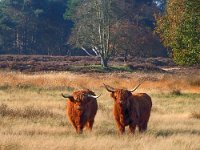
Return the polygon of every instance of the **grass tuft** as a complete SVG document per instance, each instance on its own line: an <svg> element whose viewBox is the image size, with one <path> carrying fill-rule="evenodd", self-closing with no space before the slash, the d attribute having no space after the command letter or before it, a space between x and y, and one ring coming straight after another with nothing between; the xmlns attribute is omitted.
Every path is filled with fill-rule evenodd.
<svg viewBox="0 0 200 150"><path fill-rule="evenodd" d="M181 90L177 89L173 89L170 93L172 95L178 96L182 95L182 94Z"/></svg>
<svg viewBox="0 0 200 150"><path fill-rule="evenodd" d="M13 112L15 111L9 108L8 107L6 104L1 104L0 107L0 114L2 117L7 116L12 116L16 113Z"/></svg>
<svg viewBox="0 0 200 150"><path fill-rule="evenodd" d="M200 87L200 77L198 76L199 77L194 77L189 79L188 81L191 86L195 86Z"/></svg>
<svg viewBox="0 0 200 150"><path fill-rule="evenodd" d="M11 88L11 86L7 84L3 85L0 86L0 90L7 90Z"/></svg>
<svg viewBox="0 0 200 150"><path fill-rule="evenodd" d="M7 107L9 106L5 104L1 104L0 107L0 116L16 117L27 118L29 119L34 118L38 118L45 117L52 118L57 115L47 109L35 108L31 106L27 106L24 108L18 109L20 108L16 109L14 109Z"/></svg>
<svg viewBox="0 0 200 150"><path fill-rule="evenodd" d="M164 137L172 136L174 133L168 130L159 130L156 134L157 137L161 137L159 136Z"/></svg>
<svg viewBox="0 0 200 150"><path fill-rule="evenodd" d="M23 110L19 111L21 112L20 116L22 116L24 118L33 118L40 117L38 118L43 117L48 117L52 118L54 116L53 112L52 112L47 109L38 109L37 107L37 109L33 107L29 106L27 108L26 106Z"/></svg>
<svg viewBox="0 0 200 150"><path fill-rule="evenodd" d="M23 147L21 145L13 143L8 143L10 144L5 144L1 145L0 143L0 150L19 150Z"/></svg>
<svg viewBox="0 0 200 150"><path fill-rule="evenodd" d="M200 119L200 111L198 112L194 111L196 112L192 112L191 114L191 118Z"/></svg>

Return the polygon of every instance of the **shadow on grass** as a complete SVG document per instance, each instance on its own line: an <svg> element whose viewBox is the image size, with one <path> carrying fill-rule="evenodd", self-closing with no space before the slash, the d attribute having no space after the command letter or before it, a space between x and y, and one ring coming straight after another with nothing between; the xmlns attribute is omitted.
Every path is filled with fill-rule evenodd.
<svg viewBox="0 0 200 150"><path fill-rule="evenodd" d="M0 90L5 91L3 90L7 90L11 88L11 86L7 84L3 85L1 85L0 88Z"/></svg>
<svg viewBox="0 0 200 150"><path fill-rule="evenodd" d="M0 144L0 150L18 150L22 149L22 146L20 144L14 143L10 142L12 143Z"/></svg>
<svg viewBox="0 0 200 150"><path fill-rule="evenodd" d="M100 130L96 129L98 130L94 130L94 134L98 136L107 136L107 135L111 136L115 136L119 135L117 131L118 130L108 128L104 128Z"/></svg>
<svg viewBox="0 0 200 150"><path fill-rule="evenodd" d="M165 130L160 130L155 133L155 136L158 137L167 137L179 134L180 134L195 135L200 136L200 131L198 130L193 130L195 129L189 130L177 130L173 129L171 130L167 129Z"/></svg>
<svg viewBox="0 0 200 150"><path fill-rule="evenodd" d="M167 98L174 98L178 97L185 98L189 98L193 100L195 100L195 99L200 97L200 93L175 93L172 92L168 93L163 93L159 94L161 93L157 94L151 94L152 96L160 98L160 97ZM173 101L174 101L174 99L170 99Z"/></svg>
<svg viewBox="0 0 200 150"><path fill-rule="evenodd" d="M72 135L76 135L76 133L70 130L59 129L55 130L50 130L52 129L46 130L44 128L44 130L40 128L35 128L31 129L27 129L19 130L15 130L4 132L4 135L12 135L12 136L14 135L19 136L17 135L33 136L41 135L50 136L60 136L67 137Z"/></svg>

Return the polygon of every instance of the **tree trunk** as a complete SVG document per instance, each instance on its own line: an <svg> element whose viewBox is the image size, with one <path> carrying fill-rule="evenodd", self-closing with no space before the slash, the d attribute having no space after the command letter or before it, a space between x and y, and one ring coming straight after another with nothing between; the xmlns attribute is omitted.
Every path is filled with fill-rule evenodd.
<svg viewBox="0 0 200 150"><path fill-rule="evenodd" d="M101 65L103 68L107 68L108 66L108 59L101 57Z"/></svg>
<svg viewBox="0 0 200 150"><path fill-rule="evenodd" d="M129 50L125 49L124 57L124 61L126 64L127 61L128 51Z"/></svg>

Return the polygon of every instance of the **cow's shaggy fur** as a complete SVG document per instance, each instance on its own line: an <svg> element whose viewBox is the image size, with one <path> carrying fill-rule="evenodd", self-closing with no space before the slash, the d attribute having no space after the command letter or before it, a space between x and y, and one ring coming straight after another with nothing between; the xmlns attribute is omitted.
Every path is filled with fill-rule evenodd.
<svg viewBox="0 0 200 150"><path fill-rule="evenodd" d="M129 91L124 89L117 89L111 92L111 97L115 100L113 112L115 120L119 129L120 133L124 133L125 131L125 126L129 126L131 133L134 133L137 125L138 127L140 132L146 131L147 130L147 126L149 119L152 106L152 104L151 97L145 93L139 93L133 94Z"/></svg>
<svg viewBox="0 0 200 150"><path fill-rule="evenodd" d="M67 97L70 99L67 102L67 110L66 112L69 119L71 123L76 130L77 133L82 133L84 127L86 127L91 131L92 129L95 117L98 107L96 98L89 97L86 95L94 95L95 97L95 93L89 90L79 90L81 91L77 91L73 92L72 96Z"/></svg>

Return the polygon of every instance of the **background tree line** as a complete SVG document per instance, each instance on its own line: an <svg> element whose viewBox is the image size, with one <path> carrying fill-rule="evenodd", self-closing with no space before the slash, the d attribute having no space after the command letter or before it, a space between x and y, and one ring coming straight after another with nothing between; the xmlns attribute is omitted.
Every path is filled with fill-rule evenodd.
<svg viewBox="0 0 200 150"><path fill-rule="evenodd" d="M164 48L161 44L157 36L153 32L155 25L155 21L154 14L160 12L158 5L155 3L158 2L163 3L163 1L143 0L123 0L125 1L117 0L87 0L83 1L77 0L68 1L69 5L69 10L65 13L65 17L72 20L75 24L70 37L69 43L75 47L85 50L92 50L95 54L101 58L101 65L106 67L108 61L111 56L119 55L123 55L126 59L128 55L143 57L158 56L166 56L166 52Z"/></svg>
<svg viewBox="0 0 200 150"><path fill-rule="evenodd" d="M191 0L101 0L15 0L0 0L0 54L34 54L57 55L95 55L100 57L102 66L106 66L110 57L117 56L124 56L125 61L128 55L140 57L165 56L169 54L174 58L176 63L189 65L199 63L200 58L199 53L199 47L200 43L199 39L200 31L199 10L200 1ZM161 37L161 43L158 35Z"/></svg>
<svg viewBox="0 0 200 150"><path fill-rule="evenodd" d="M84 52L69 46L73 44L68 41L69 37L73 38L71 32L73 23L72 22L73 19L66 17L73 11L78 17L77 10L81 13L84 11L84 8L89 10L91 5L82 6L84 5L81 0L40 0L0 0L0 54L38 54L61 55L66 55L70 52L77 55L82 55ZM158 37L154 36L152 33L154 26L153 11L154 7L151 0L142 1L135 1L127 0L122 3L121 1L112 2L112 10L115 10L113 15L119 19L121 17L124 21L119 20L118 23L120 30L114 32L119 32L118 36L130 36L128 43L123 43L122 47L118 45L117 49L121 50L125 48L131 55L149 56L166 55L166 53L163 49L163 47L159 41ZM126 24L132 25L132 29L125 28ZM84 20L88 23L92 21L88 18L90 20ZM84 26L85 22L79 22ZM131 47L126 44L132 44ZM90 1L86 1L86 3L90 3ZM92 0L90 4L94 4ZM130 49L134 46L134 50ZM64 20L63 14L66 18Z"/></svg>
<svg viewBox="0 0 200 150"><path fill-rule="evenodd" d="M63 15L66 9L66 0L1 0L0 5L0 54L43 54L56 55L65 54L67 48L65 43L66 43L72 23L63 19Z"/></svg>

